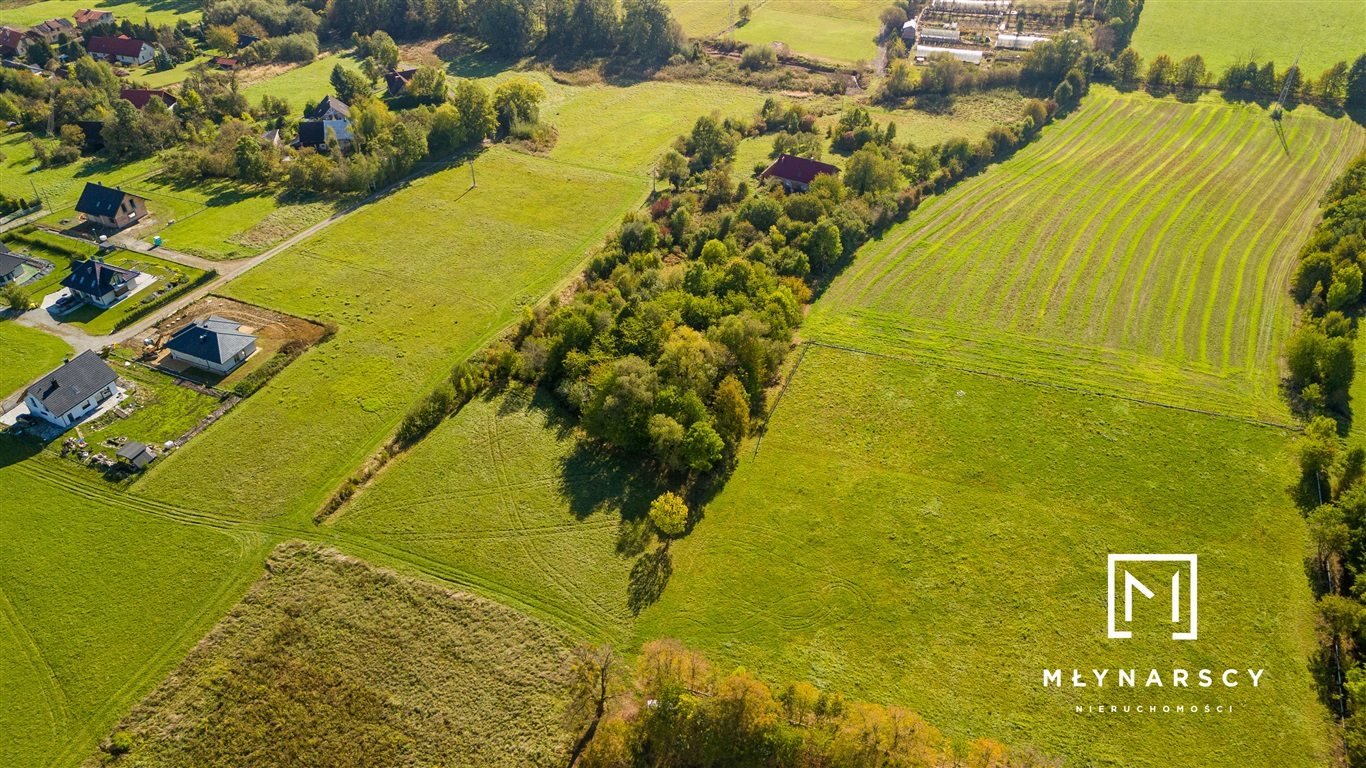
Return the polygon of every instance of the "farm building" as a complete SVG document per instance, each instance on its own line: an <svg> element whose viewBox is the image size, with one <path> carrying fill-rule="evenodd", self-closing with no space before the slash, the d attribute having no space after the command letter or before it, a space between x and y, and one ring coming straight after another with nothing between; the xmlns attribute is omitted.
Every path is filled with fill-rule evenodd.
<svg viewBox="0 0 1366 768"><path fill-rule="evenodd" d="M107 264L102 261L102 256L97 258L73 262L71 268L71 273L61 281L61 285L69 290L75 296L90 304L103 308L111 306L131 293L140 273L135 271Z"/></svg>
<svg viewBox="0 0 1366 768"><path fill-rule="evenodd" d="M983 60L983 52L978 50L917 45L914 50L913 55L919 61L927 60L931 56L938 54L947 54L960 61L971 64L980 65Z"/></svg>
<svg viewBox="0 0 1366 768"><path fill-rule="evenodd" d="M34 36L52 45L56 45L64 40L72 40L79 39L79 35L75 25L69 20L65 18L54 18L42 22L33 26L30 31Z"/></svg>
<svg viewBox="0 0 1366 768"><path fill-rule="evenodd" d="M116 37L102 36L91 37L87 44L87 50L92 58L132 66L145 64L153 59L155 53L151 45L144 41L121 35Z"/></svg>
<svg viewBox="0 0 1366 768"><path fill-rule="evenodd" d="M175 332L165 345L173 359L204 370L219 374L225 374L233 370L252 355L256 349L256 336L244 332L238 323L219 316L211 316L206 319L193 322Z"/></svg>
<svg viewBox="0 0 1366 768"><path fill-rule="evenodd" d="M961 39L961 32L956 26L949 28L934 26L928 26L917 29L916 42L925 42L933 44L948 43L958 43Z"/></svg>
<svg viewBox="0 0 1366 768"><path fill-rule="evenodd" d="M212 62L214 66L221 70L227 71L236 70L239 61L233 57L226 57L221 56L213 58Z"/></svg>
<svg viewBox="0 0 1366 768"><path fill-rule="evenodd" d="M147 212L145 199L119 189L109 187L93 182L88 182L83 190L75 208L77 212L83 214L88 221L100 226L113 229L121 229L143 218Z"/></svg>
<svg viewBox="0 0 1366 768"><path fill-rule="evenodd" d="M154 98L159 98L173 112L177 104L177 98L167 90L156 89L124 88L120 90L119 97L130 102L139 109L143 108Z"/></svg>
<svg viewBox="0 0 1366 768"><path fill-rule="evenodd" d="M816 176L823 174L838 175L839 169L835 166L806 158L787 154L782 154L758 176L762 180L774 179L778 181L789 191L806 191Z"/></svg>
<svg viewBox="0 0 1366 768"><path fill-rule="evenodd" d="M104 402L118 393L117 374L93 351L87 350L53 371L26 390L24 400L30 414L58 426L67 427L94 411Z"/></svg>
<svg viewBox="0 0 1366 768"><path fill-rule="evenodd" d="M115 20L115 15L110 11L90 9L79 9L74 15L75 22L77 27L82 30L86 30L96 26L107 24L113 24Z"/></svg>
<svg viewBox="0 0 1366 768"><path fill-rule="evenodd" d="M14 254L4 245L0 244L0 286L22 277L25 260Z"/></svg>
<svg viewBox="0 0 1366 768"><path fill-rule="evenodd" d="M996 48L1001 48L1015 50L1028 50L1037 44L1048 40L1049 37L1028 35L1021 35L1002 33L997 36L995 44Z"/></svg>
<svg viewBox="0 0 1366 768"><path fill-rule="evenodd" d="M116 450L116 456L138 470L144 469L156 456L145 443L134 441L128 441Z"/></svg>

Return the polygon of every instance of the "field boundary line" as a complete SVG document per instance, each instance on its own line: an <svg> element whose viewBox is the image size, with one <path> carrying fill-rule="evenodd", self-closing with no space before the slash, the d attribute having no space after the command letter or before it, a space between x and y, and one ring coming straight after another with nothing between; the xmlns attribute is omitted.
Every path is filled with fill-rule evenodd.
<svg viewBox="0 0 1366 768"><path fill-rule="evenodd" d="M1134 396L1096 390L1074 385L1052 382L1021 376L932 360L911 355L902 355L813 340L801 342L803 349L789 374L785 380L773 405L768 412L751 457L757 457L769 424L776 413L782 398L810 347L820 347L848 353L901 361L913 364L957 371L1033 386L1106 398L1148 406L1230 420L1261 427L1274 429L1297 434L1303 432L1303 426L1152 400Z"/></svg>

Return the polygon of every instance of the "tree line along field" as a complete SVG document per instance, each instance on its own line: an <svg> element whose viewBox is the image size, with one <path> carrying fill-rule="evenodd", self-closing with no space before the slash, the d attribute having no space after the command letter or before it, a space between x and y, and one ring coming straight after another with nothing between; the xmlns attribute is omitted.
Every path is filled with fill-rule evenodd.
<svg viewBox="0 0 1366 768"><path fill-rule="evenodd" d="M1243 416L1284 420L1277 359L1292 320L1286 286L1299 246L1315 220L1319 195L1366 143L1366 134L1351 122L1299 108L1285 117L1283 137L1262 108L1206 100L1185 104L1096 87L1080 109L1016 156L923 205L907 224L862 252L815 307L805 332L809 338L856 347L912 354L941 362Z"/></svg>
<svg viewBox="0 0 1366 768"><path fill-rule="evenodd" d="M1328 727L1305 662L1314 649L1314 605L1303 575L1304 526L1284 490L1292 480L1293 432L923 364L817 347L808 349L754 456L749 454L690 535L672 545L672 577L660 601L645 610L636 626L637 641L668 636L771 680L809 680L852 697L905 705L957 738L991 735L1011 744L1032 744L1072 764L1132 768L1175 765L1224 766L1311 766L1327 761ZM1106 554L1114 551L1185 552L1195 548L1200 556L1200 642L1180 645L1157 633L1118 643L1105 640ZM1267 669L1259 688L1115 691L1042 689L1042 668L1215 668L1251 666ZM1236 715L1074 715L1076 704L1235 704Z"/></svg>
<svg viewBox="0 0 1366 768"><path fill-rule="evenodd" d="M1272 2L1217 2L1213 0L1146 0L1131 45L1148 60L1164 52L1176 60L1198 53L1215 74L1229 65L1254 59L1259 62L1274 61L1282 73L1298 59L1303 74L1313 78L1338 61L1350 63L1362 53L1362 41L1366 39L1366 11L1357 0L1279 0Z"/></svg>
<svg viewBox="0 0 1366 768"><path fill-rule="evenodd" d="M555 284L567 278L624 212L644 199L649 183L645 173L616 170L656 154L692 120L701 85L674 84L663 87L677 97L666 102L657 83L638 91L673 120L648 122L633 129L658 138L621 157L594 131L567 134L547 157L527 155L499 146L475 160L476 187L470 188L470 169L461 165L417 180L229 284L224 292L233 298L338 326L333 340L305 354L266 388L148 474L136 491L234 515L271 517L290 512L307 518L395 427L412 402L512 320L521 305L540 300ZM736 89L729 104L756 110L761 96ZM602 90L586 89L587 99L604 99ZM619 133L630 147L630 127Z"/></svg>

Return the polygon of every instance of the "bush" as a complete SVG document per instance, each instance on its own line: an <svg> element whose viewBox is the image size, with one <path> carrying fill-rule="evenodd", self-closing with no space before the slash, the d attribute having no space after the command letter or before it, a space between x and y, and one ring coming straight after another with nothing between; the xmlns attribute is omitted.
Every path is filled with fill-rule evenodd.
<svg viewBox="0 0 1366 768"><path fill-rule="evenodd" d="M777 64L777 53L772 47L765 45L752 45L745 48L741 56L740 67L745 70L756 71L770 69Z"/></svg>
<svg viewBox="0 0 1366 768"><path fill-rule="evenodd" d="M430 393L412 410L404 417L393 440L398 447L407 447L414 444L439 424L452 410L456 403L456 391L450 383L444 383Z"/></svg>

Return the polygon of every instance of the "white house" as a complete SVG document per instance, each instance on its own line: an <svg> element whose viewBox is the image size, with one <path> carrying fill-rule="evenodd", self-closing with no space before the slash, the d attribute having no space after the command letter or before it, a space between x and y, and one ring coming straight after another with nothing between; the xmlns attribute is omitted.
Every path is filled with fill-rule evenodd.
<svg viewBox="0 0 1366 768"><path fill-rule="evenodd" d="M107 308L133 293L139 272L104 263L101 255L91 259L73 262L71 266L71 274L62 280L61 285L69 289L71 294L97 307Z"/></svg>
<svg viewBox="0 0 1366 768"><path fill-rule="evenodd" d="M256 351L256 336L242 331L238 323L219 316L211 316L189 324L175 332L165 345L172 358L198 368L219 374L227 374L251 356Z"/></svg>
<svg viewBox="0 0 1366 768"><path fill-rule="evenodd" d="M93 351L87 350L53 371L26 390L24 401L32 415L64 428L70 426L99 408L101 404L118 393L117 374Z"/></svg>

